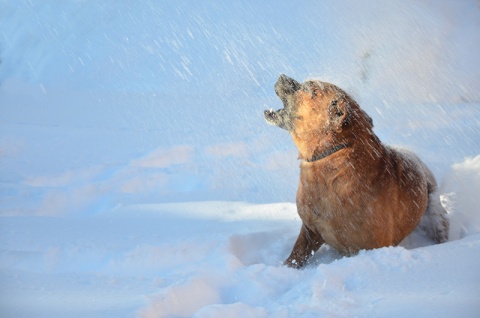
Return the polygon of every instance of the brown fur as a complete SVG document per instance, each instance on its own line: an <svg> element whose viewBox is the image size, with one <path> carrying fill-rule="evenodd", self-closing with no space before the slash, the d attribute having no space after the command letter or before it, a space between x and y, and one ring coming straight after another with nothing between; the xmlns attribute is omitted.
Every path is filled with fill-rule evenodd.
<svg viewBox="0 0 480 318"><path fill-rule="evenodd" d="M310 255L324 243L331 245L344 255L352 255L363 249L370 249L399 244L418 224L429 203L429 196L437 187L433 176L426 166L414 154L385 147L373 132L373 125L371 119L350 96L334 85L313 81L301 85L283 74L276 86L277 93L284 102L285 109L277 112L266 111L265 116L270 123L277 124L280 120L288 128L303 160L300 165L300 180L297 195L297 209L302 221L302 228L291 254L285 262L288 266L299 267L304 265ZM448 221L443 210L440 214L440 220L430 232L437 242L447 241ZM330 154L327 152L337 145L345 145L345 147ZM317 156L328 153L326 157L316 160ZM283 117L278 119L275 114ZM293 92L287 90L292 87Z"/></svg>

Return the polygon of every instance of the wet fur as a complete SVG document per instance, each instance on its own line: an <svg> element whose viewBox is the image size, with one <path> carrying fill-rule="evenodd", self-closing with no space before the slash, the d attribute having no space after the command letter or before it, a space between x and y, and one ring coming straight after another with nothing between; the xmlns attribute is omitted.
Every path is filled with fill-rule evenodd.
<svg viewBox="0 0 480 318"><path fill-rule="evenodd" d="M302 267L310 256L325 242L345 255L352 255L361 250L397 245L419 224L437 244L448 240L448 218L435 193L437 186L433 175L417 156L410 152L396 149L383 145L374 133L372 120L349 95L335 85L316 81L311 81L301 84L282 74L274 88L285 106L277 111L265 111L266 121L289 131L300 153L300 180L297 195L297 209L302 221L302 228L292 251L285 264L294 267ZM330 154L329 150L340 144L347 146ZM318 160L313 159L326 153L330 155Z"/></svg>

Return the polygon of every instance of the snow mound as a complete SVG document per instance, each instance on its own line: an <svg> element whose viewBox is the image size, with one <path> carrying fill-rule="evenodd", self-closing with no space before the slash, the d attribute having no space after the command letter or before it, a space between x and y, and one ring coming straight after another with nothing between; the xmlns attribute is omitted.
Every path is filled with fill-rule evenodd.
<svg viewBox="0 0 480 318"><path fill-rule="evenodd" d="M441 192L445 194L442 197L442 203L449 212L451 225L450 232L450 239L455 240L473 234L480 233L480 207L479 203L480 183L480 155L468 158L462 163L454 164L450 172L446 177L441 188Z"/></svg>
<svg viewBox="0 0 480 318"><path fill-rule="evenodd" d="M2 217L0 224L0 276L3 292L0 307L6 316L25 317L77 316L102 317L308 317L316 316L359 317L410 316L435 317L474 317L480 310L479 297L480 237L476 207L469 200L455 201L451 198L469 197L467 191L445 196L452 223L465 225L461 237L444 244L433 245L418 231L414 232L399 246L361 252L353 257L342 257L328 246L323 246L302 271L288 268L281 264L289 253L298 234L300 224L294 204L288 203L259 205L237 202L203 202L118 206L111 211L83 217L36 217L18 216ZM480 190L478 182L478 156L453 167L443 186L449 190L465 191L457 181L467 180L472 192Z"/></svg>

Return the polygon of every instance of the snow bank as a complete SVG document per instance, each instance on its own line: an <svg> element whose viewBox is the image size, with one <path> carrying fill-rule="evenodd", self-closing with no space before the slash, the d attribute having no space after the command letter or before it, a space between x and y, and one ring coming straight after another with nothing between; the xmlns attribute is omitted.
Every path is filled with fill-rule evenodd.
<svg viewBox="0 0 480 318"><path fill-rule="evenodd" d="M83 316L94 317L273 317L296 317L327 316L350 317L418 316L427 317L473 317L480 310L478 285L480 260L480 233L471 231L463 233L463 238L435 246L419 232L412 233L401 246L361 252L354 257L343 258L328 246L321 247L304 270L296 270L282 266L283 260L288 256L298 233L300 224L294 203L257 205L235 202L195 202L168 204L119 206L112 210L86 217L36 217L18 216L2 217L0 224L0 277L3 293L0 304L3 315L19 317ZM460 206L451 204L448 208L453 222L478 225L478 214L473 210L460 210ZM478 174L478 166L470 158L462 164L455 165L452 174L457 174L458 167L467 167ZM452 187L460 187L453 178L448 184Z"/></svg>
<svg viewBox="0 0 480 318"><path fill-rule="evenodd" d="M465 270L470 274L463 277L452 275L451 268L455 259L464 259L478 251L479 236L455 246L449 243L441 248L433 248L408 251L402 248L386 248L374 251L364 252L353 258L346 258L301 271L258 264L247 267L239 267L222 275L216 274L202 274L175 287L166 289L152 299L152 303L139 313L141 317L159 317L182 316L207 317L231 316L238 317L244 315L251 317L319 317L328 316L349 317L353 316L368 317L402 316L447 317L454 315L462 317L473 317L480 307L476 300L480 290L471 284L470 280L479 278L475 270L478 260L469 264L463 263L456 267L460 271ZM476 245L473 250L467 246Z"/></svg>
<svg viewBox="0 0 480 318"><path fill-rule="evenodd" d="M446 177L441 188L441 192L445 193L442 197L442 203L449 211L451 223L450 238L452 240L458 239L470 235L480 233L480 208L478 196L480 192L480 155L472 158L467 158L464 162L460 163L454 164L451 171Z"/></svg>

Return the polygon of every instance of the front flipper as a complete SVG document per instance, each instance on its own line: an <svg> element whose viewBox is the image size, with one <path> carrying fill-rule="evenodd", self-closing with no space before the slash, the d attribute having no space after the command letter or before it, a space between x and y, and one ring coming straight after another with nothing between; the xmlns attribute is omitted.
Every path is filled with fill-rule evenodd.
<svg viewBox="0 0 480 318"><path fill-rule="evenodd" d="M318 234L310 230L303 224L299 235L296 242L290 255L283 264L293 268L300 268L304 266L308 259L310 257L317 251L324 242L323 238Z"/></svg>

